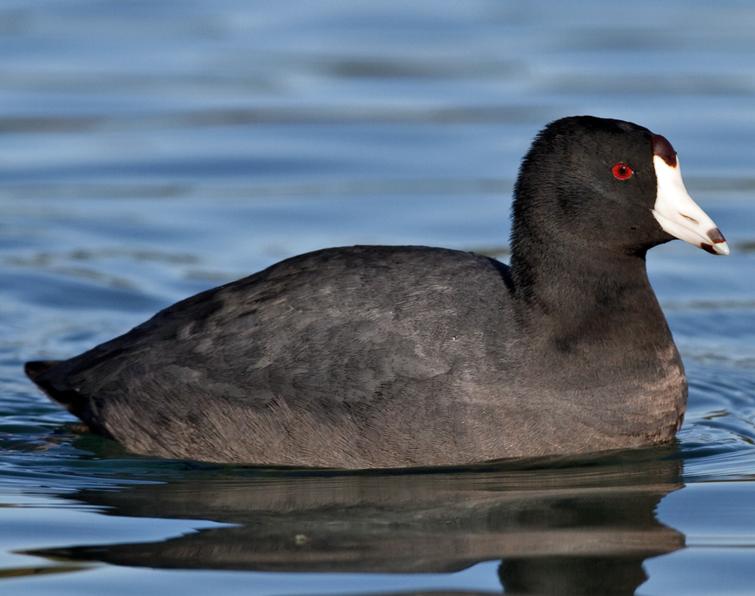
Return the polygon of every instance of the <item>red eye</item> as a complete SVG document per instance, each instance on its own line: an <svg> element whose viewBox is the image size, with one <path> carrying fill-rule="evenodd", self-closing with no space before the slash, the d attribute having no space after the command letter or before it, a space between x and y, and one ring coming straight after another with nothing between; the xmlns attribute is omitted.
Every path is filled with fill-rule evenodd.
<svg viewBox="0 0 755 596"><path fill-rule="evenodd" d="M617 162L612 168L612 172L614 177L618 180L623 181L627 180L632 177L634 172L632 168L627 164L623 162Z"/></svg>

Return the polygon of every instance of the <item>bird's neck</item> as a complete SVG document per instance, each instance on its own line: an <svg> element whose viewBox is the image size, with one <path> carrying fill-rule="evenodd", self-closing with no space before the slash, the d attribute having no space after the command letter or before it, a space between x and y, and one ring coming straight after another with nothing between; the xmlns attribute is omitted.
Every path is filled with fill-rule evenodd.
<svg viewBox="0 0 755 596"><path fill-rule="evenodd" d="M644 348L662 349L674 346L666 321L648 279L644 252L632 254L609 250L584 242L551 244L543 239L528 235L527 239L514 238L511 266L515 302L519 311L528 313L519 320L534 321L535 331L566 351L596 344L610 348L612 344L623 346L640 345Z"/></svg>
<svg viewBox="0 0 755 596"><path fill-rule="evenodd" d="M513 252L511 265L513 306L520 332L529 339L526 354L540 391L568 396L576 420L590 419L595 427L612 429L608 435L629 435L653 441L673 435L680 425L686 401L686 383L683 365L665 318L647 277L644 255L574 253L569 246L550 247L546 244L538 247L520 243Z"/></svg>

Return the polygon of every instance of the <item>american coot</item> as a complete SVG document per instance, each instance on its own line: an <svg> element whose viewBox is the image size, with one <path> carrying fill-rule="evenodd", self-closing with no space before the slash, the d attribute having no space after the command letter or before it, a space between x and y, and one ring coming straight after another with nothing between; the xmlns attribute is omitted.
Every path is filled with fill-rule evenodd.
<svg viewBox="0 0 755 596"><path fill-rule="evenodd" d="M417 246L359 246L327 249L287 259L253 275L204 292L173 305L131 331L68 360L27 362L26 373L47 393L99 433L113 438L135 453L219 462L349 468L455 465L505 458L593 452L669 442L681 424L688 391L682 363L645 271L646 250L677 237L717 254L728 254L728 247L717 226L687 195L674 149L665 138L629 122L583 116L558 119L537 136L523 162L514 191L511 266L474 253Z"/></svg>

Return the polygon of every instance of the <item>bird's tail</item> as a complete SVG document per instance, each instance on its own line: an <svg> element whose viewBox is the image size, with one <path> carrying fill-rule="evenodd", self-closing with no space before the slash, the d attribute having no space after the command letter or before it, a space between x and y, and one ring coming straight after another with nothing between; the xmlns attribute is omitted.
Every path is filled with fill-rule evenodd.
<svg viewBox="0 0 755 596"><path fill-rule="evenodd" d="M55 360L40 360L36 361L29 361L24 364L24 369L26 374L34 383L47 392L47 387L48 383L45 378L48 371L61 363L61 361Z"/></svg>
<svg viewBox="0 0 755 596"><path fill-rule="evenodd" d="M82 396L72 388L58 379L59 375L55 375L55 368L64 361L54 360L27 361L24 365L25 372L30 379L51 398L65 406L70 412L78 416L81 412L82 405Z"/></svg>

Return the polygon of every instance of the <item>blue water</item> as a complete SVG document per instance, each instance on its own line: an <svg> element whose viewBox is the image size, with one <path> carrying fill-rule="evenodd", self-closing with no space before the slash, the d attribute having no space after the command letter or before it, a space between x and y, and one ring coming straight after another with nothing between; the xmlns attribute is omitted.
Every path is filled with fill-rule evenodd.
<svg viewBox="0 0 755 596"><path fill-rule="evenodd" d="M755 201L755 6L747 2L517 3L481 0L254 2L247 0L191 1L6 0L0 4L0 544L0 592L17 595L248 594L501 593L578 594L755 594ZM69 356L120 333L177 299L312 248L358 243L425 244L483 251L506 258L511 188L520 158L538 129L556 117L582 113L631 119L667 136L679 151L689 191L719 224L732 245L732 256L719 259L678 241L658 248L649 256L650 274L687 367L691 390L688 415L676 446L610 458L430 474L322 475L169 462L131 456L106 440L73 432L71 417L46 400L22 375L24 359Z"/></svg>

